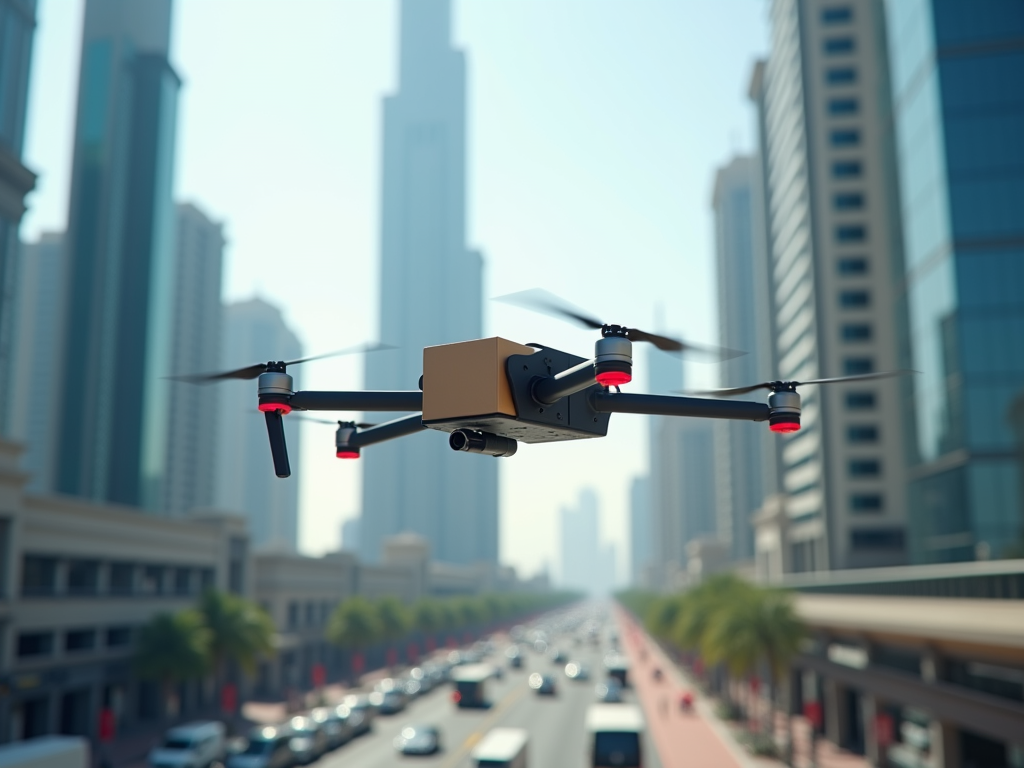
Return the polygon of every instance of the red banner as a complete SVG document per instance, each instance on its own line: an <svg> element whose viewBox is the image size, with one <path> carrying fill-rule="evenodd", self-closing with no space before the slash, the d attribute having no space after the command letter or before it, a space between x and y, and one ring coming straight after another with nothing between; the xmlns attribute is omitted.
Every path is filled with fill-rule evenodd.
<svg viewBox="0 0 1024 768"><path fill-rule="evenodd" d="M820 730L822 725L822 711L821 704L815 700L804 704L804 715L811 723L815 729Z"/></svg>
<svg viewBox="0 0 1024 768"><path fill-rule="evenodd" d="M322 688L326 682L326 669L322 663L317 663L312 666L311 673L313 688Z"/></svg>
<svg viewBox="0 0 1024 768"><path fill-rule="evenodd" d="M353 670L356 674L360 674L363 670L364 666L364 656L360 653L354 653L352 657L352 666Z"/></svg>
<svg viewBox="0 0 1024 768"><path fill-rule="evenodd" d="M221 693L221 710L225 713L234 713L237 706L237 688L233 683L228 683L223 686Z"/></svg>
<svg viewBox="0 0 1024 768"><path fill-rule="evenodd" d="M892 716L885 712L877 714L875 719L876 739L879 747L885 748L894 742L894 722Z"/></svg>
<svg viewBox="0 0 1024 768"><path fill-rule="evenodd" d="M101 742L107 743L113 741L116 736L116 721L114 713L108 706L100 710L99 717L98 737Z"/></svg>

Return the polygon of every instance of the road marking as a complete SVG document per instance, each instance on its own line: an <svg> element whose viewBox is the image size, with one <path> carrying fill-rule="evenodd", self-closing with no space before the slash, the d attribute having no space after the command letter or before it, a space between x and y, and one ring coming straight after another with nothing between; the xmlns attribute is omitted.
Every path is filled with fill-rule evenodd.
<svg viewBox="0 0 1024 768"><path fill-rule="evenodd" d="M525 695L528 689L526 686L513 689L499 704L495 706L477 730L468 736L456 753L450 756L448 760L443 764L443 768L453 768L468 755L472 748L483 736L501 717L509 707Z"/></svg>

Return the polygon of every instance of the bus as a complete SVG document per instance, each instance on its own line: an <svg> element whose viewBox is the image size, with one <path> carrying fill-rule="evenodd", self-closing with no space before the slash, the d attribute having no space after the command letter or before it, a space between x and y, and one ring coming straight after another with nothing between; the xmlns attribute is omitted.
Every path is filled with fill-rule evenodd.
<svg viewBox="0 0 1024 768"><path fill-rule="evenodd" d="M453 695L453 700L459 708L486 708L491 706L486 694L486 681L494 675L494 666L487 664L468 664L452 668L450 676L455 688Z"/></svg>
<svg viewBox="0 0 1024 768"><path fill-rule="evenodd" d="M492 729L477 745L471 753L472 764L473 768L527 768L527 751L528 733L525 729L500 727Z"/></svg>
<svg viewBox="0 0 1024 768"><path fill-rule="evenodd" d="M589 752L587 765L593 768L640 768L642 764L642 739L644 726L643 717L638 706L627 704L594 704L588 709L586 717L586 741Z"/></svg>

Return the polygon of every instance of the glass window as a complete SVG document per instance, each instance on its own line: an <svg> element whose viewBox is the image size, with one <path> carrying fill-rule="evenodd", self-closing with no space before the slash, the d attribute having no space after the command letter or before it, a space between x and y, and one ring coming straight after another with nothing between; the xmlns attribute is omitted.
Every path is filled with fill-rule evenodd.
<svg viewBox="0 0 1024 768"><path fill-rule="evenodd" d="M90 650L94 648L96 643L96 631L93 629L81 629L79 630L70 630L65 635L65 651L73 652L78 651Z"/></svg>
<svg viewBox="0 0 1024 768"><path fill-rule="evenodd" d="M98 587L99 564L95 561L73 560L68 563L67 580L67 593L75 595L92 595L97 593Z"/></svg>
<svg viewBox="0 0 1024 768"><path fill-rule="evenodd" d="M859 104L857 99L851 98L844 98L840 99L830 99L828 103L828 111L830 115L836 116L840 116L856 114L859 109Z"/></svg>
<svg viewBox="0 0 1024 768"><path fill-rule="evenodd" d="M850 342L859 342L871 340L873 335L873 327L869 324L851 323L841 325L841 337L843 341Z"/></svg>
<svg viewBox="0 0 1024 768"><path fill-rule="evenodd" d="M881 475L881 464L879 460L875 459L854 459L849 461L849 473L851 477L875 477Z"/></svg>
<svg viewBox="0 0 1024 768"><path fill-rule="evenodd" d="M52 632L27 632L18 634L17 647L17 656L20 658L28 657L45 656L52 654L54 646L54 636Z"/></svg>
<svg viewBox="0 0 1024 768"><path fill-rule="evenodd" d="M132 640L132 629L128 626L117 626L113 627L109 627L106 631L105 643L107 647L124 647L130 645Z"/></svg>
<svg viewBox="0 0 1024 768"><path fill-rule="evenodd" d="M826 82L833 85L850 84L856 82L856 70L851 67L837 67L826 70Z"/></svg>
<svg viewBox="0 0 1024 768"><path fill-rule="evenodd" d="M844 257L837 262L838 270L841 275L863 275L868 273L868 260L864 257Z"/></svg>
<svg viewBox="0 0 1024 768"><path fill-rule="evenodd" d="M56 591L56 580L57 562L56 558L27 555L23 557L22 574L22 594L26 596L41 595L53 595Z"/></svg>
<svg viewBox="0 0 1024 768"><path fill-rule="evenodd" d="M191 570L188 568L175 568L174 581L174 593L177 595L189 595L191 591Z"/></svg>
<svg viewBox="0 0 1024 768"><path fill-rule="evenodd" d="M879 494L853 494L850 498L850 506L852 511L857 512L879 512L883 510L883 497Z"/></svg>
<svg viewBox="0 0 1024 768"><path fill-rule="evenodd" d="M862 193L850 192L839 193L834 196L834 207L838 210L857 210L863 208L864 201L864 197Z"/></svg>
<svg viewBox="0 0 1024 768"><path fill-rule="evenodd" d="M299 619L300 607L298 601L290 601L288 605L288 629L296 629L299 625Z"/></svg>
<svg viewBox="0 0 1024 768"><path fill-rule="evenodd" d="M878 438L878 430L877 426L871 425L850 425L847 430L847 436L848 442L856 444L871 443L877 442Z"/></svg>
<svg viewBox="0 0 1024 768"><path fill-rule="evenodd" d="M870 295L868 291L864 290L845 290L840 292L840 305L845 308L861 308L869 306L870 302Z"/></svg>
<svg viewBox="0 0 1024 768"><path fill-rule="evenodd" d="M853 358L846 358L844 361L844 375L860 375L874 372L873 358L868 357L857 357Z"/></svg>
<svg viewBox="0 0 1024 768"><path fill-rule="evenodd" d="M849 37L836 37L832 38L827 38L824 42L823 48L826 55L839 55L853 52L855 47L853 38Z"/></svg>
<svg viewBox="0 0 1024 768"><path fill-rule="evenodd" d="M855 530L851 532L851 547L856 550L877 549L904 549L904 530L897 528L880 528L878 529L867 529Z"/></svg>
<svg viewBox="0 0 1024 768"><path fill-rule="evenodd" d="M837 161L833 163L832 170L834 178L855 178L860 176L862 172L862 165L860 161L853 161L847 160L845 161Z"/></svg>
<svg viewBox="0 0 1024 768"><path fill-rule="evenodd" d="M866 228L862 225L841 225L836 227L835 233L837 241L841 243L862 242L866 239Z"/></svg>
<svg viewBox="0 0 1024 768"><path fill-rule="evenodd" d="M876 404L876 400L875 393L867 391L852 391L846 393L846 406L848 410L866 410L873 409Z"/></svg>
<svg viewBox="0 0 1024 768"><path fill-rule="evenodd" d="M163 594L164 590L164 568L160 566L145 566L143 570L142 579L142 590L143 594Z"/></svg>
<svg viewBox="0 0 1024 768"><path fill-rule="evenodd" d="M833 147L846 147L855 146L860 144L860 132L856 129L837 129L830 132L830 140Z"/></svg>
<svg viewBox="0 0 1024 768"><path fill-rule="evenodd" d="M821 20L823 24L838 24L847 23L852 20L852 8L847 6L837 6L822 9L821 14Z"/></svg>
<svg viewBox="0 0 1024 768"><path fill-rule="evenodd" d="M10 542L10 520L0 518L0 562L5 564L8 562ZM7 584L6 580L7 572L7 568L0 566L0 598L7 596Z"/></svg>
<svg viewBox="0 0 1024 768"><path fill-rule="evenodd" d="M133 593L134 587L134 580L135 566L131 563L112 563L110 567L109 586L109 590L111 594L124 595L129 595Z"/></svg>

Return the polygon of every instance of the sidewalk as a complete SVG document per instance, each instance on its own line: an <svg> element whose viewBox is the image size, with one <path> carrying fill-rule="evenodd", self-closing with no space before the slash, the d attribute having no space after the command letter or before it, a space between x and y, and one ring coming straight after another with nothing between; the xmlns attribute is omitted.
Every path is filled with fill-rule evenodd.
<svg viewBox="0 0 1024 768"><path fill-rule="evenodd" d="M658 749L664 768L688 767L699 768L778 768L784 765L783 761L750 755L737 741L731 727L714 715L714 701L702 695L696 683L667 656L659 645L623 610L618 616L623 649L630 659L632 683L643 706L649 727ZM819 737L815 752L818 768L870 768L870 764L864 757L850 753ZM794 743L794 767L810 768L810 724L804 717L794 716L791 720ZM679 695L684 689L694 694L695 712L689 715L680 714L678 707ZM655 667L660 667L666 676L661 683L656 683L651 675ZM778 714L775 732L781 737L785 728L784 715ZM646 651L646 660L641 660L641 650Z"/></svg>

